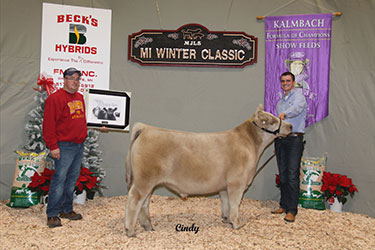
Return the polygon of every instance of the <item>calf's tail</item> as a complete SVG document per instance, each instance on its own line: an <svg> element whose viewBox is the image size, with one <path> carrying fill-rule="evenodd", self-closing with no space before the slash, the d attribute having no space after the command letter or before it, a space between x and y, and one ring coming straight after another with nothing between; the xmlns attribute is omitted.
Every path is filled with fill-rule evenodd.
<svg viewBox="0 0 375 250"><path fill-rule="evenodd" d="M126 177L127 189L129 193L132 183L132 176L130 162L130 151L129 149L126 159Z"/></svg>
<svg viewBox="0 0 375 250"><path fill-rule="evenodd" d="M133 145L136 140L140 135L142 131L141 126L142 128L142 124L138 123L137 123L133 126L130 143L129 150L127 154L126 161L126 180L128 192L129 192L132 185L133 177L132 173L131 156L132 149Z"/></svg>

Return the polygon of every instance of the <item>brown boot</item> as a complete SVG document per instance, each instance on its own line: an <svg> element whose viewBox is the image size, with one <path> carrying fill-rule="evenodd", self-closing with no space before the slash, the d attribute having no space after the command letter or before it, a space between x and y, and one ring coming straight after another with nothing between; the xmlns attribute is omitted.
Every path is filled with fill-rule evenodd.
<svg viewBox="0 0 375 250"><path fill-rule="evenodd" d="M62 226L61 221L59 217L48 217L47 220L47 224L49 228L59 227Z"/></svg>
<svg viewBox="0 0 375 250"><path fill-rule="evenodd" d="M286 212L283 208L279 208L279 209L271 211L272 214L281 214Z"/></svg>
<svg viewBox="0 0 375 250"><path fill-rule="evenodd" d="M294 222L295 220L295 215L291 213L287 213L284 219L285 221L290 222Z"/></svg>
<svg viewBox="0 0 375 250"><path fill-rule="evenodd" d="M59 213L59 217L62 218L66 218L70 220L78 220L82 219L82 215L73 211L66 213Z"/></svg>

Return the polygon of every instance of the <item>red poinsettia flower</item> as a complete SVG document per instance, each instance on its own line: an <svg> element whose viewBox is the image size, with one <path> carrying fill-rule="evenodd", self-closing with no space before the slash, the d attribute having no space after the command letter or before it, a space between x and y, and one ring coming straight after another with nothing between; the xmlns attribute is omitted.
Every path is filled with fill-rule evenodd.
<svg viewBox="0 0 375 250"><path fill-rule="evenodd" d="M280 178L279 174L274 175L276 176L275 179L276 187L280 188L281 185Z"/></svg>
<svg viewBox="0 0 375 250"><path fill-rule="evenodd" d="M332 174L331 179L330 178L331 185L334 185L335 186L339 184L340 182L340 175L338 174Z"/></svg>
<svg viewBox="0 0 375 250"><path fill-rule="evenodd" d="M344 175L342 177L341 175L340 181L340 185L344 187L348 187L352 184L352 180L350 178L346 178L348 177Z"/></svg>
<svg viewBox="0 0 375 250"><path fill-rule="evenodd" d="M51 170L47 168L45 168L42 174L44 174L42 175L48 179L51 179L53 175L55 170Z"/></svg>
<svg viewBox="0 0 375 250"><path fill-rule="evenodd" d="M45 178L41 177L38 172L35 172L33 176L31 176L31 183L29 184L29 188L35 188L41 185L45 182Z"/></svg>
<svg viewBox="0 0 375 250"><path fill-rule="evenodd" d="M331 177L331 173L329 172L324 172L323 175L323 180L327 180L326 181Z"/></svg>
<svg viewBox="0 0 375 250"><path fill-rule="evenodd" d="M94 188L98 187L99 181L97 180L97 176L93 176L94 173L88 170L90 169L86 168L81 168L80 175L77 181L75 190L76 192L76 194L80 194L84 190L88 191L93 189Z"/></svg>
<svg viewBox="0 0 375 250"><path fill-rule="evenodd" d="M39 196L43 196L49 193L49 188L50 184L54 171L47 168L45 168L43 172L40 174L37 172L35 172L33 176L31 178L31 183L29 183L28 188L33 192L37 192Z"/></svg>
<svg viewBox="0 0 375 250"><path fill-rule="evenodd" d="M88 170L90 169L86 168L81 168L81 175L83 176L88 175L90 176L95 173L92 172Z"/></svg>
<svg viewBox="0 0 375 250"><path fill-rule="evenodd" d="M87 183L86 185L88 189L91 189L97 186L98 180L97 182L97 177L95 176L93 176Z"/></svg>
<svg viewBox="0 0 375 250"><path fill-rule="evenodd" d="M336 188L336 186L334 185L329 185L328 189L332 195L333 193L334 195Z"/></svg>
<svg viewBox="0 0 375 250"><path fill-rule="evenodd" d="M51 180L54 173L54 170L47 169L46 167L40 175L37 171L31 178L31 182L28 186L29 189L34 192L38 192L38 195L43 196L48 194ZM80 194L84 190L88 191L98 187L99 184L98 177L92 172L87 168L81 168L80 174L78 180L77 180L75 189L77 194Z"/></svg>
<svg viewBox="0 0 375 250"><path fill-rule="evenodd" d="M351 185L349 188L349 192L351 193L358 192L358 190L355 185Z"/></svg>
<svg viewBox="0 0 375 250"><path fill-rule="evenodd" d="M280 183L280 178L278 174L276 174L276 180L275 181L278 186Z"/></svg>
<svg viewBox="0 0 375 250"><path fill-rule="evenodd" d="M83 191L83 187L84 187L82 183L77 183L76 185L76 189L77 187L79 191L82 192Z"/></svg>
<svg viewBox="0 0 375 250"><path fill-rule="evenodd" d="M88 181L88 178L86 176L80 175L78 179L77 180L76 185L81 184L79 183L84 183Z"/></svg>
<svg viewBox="0 0 375 250"><path fill-rule="evenodd" d="M324 192L325 198L326 196L327 201L332 200L336 196L338 200L344 204L347 199L344 197L350 194L351 198L352 197L354 196L354 192L358 192L358 190L354 184L352 183L352 179L349 178L345 175L341 175L336 173L324 172L323 174L321 191Z"/></svg>
<svg viewBox="0 0 375 250"><path fill-rule="evenodd" d="M321 189L321 191L326 191L328 189L329 185L328 183L323 183Z"/></svg>

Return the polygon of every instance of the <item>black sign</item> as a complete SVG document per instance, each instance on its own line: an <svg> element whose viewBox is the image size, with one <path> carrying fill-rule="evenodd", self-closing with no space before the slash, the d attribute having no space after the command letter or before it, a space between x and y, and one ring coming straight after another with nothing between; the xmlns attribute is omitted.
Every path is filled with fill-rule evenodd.
<svg viewBox="0 0 375 250"><path fill-rule="evenodd" d="M210 31L202 25L196 24L187 24L174 31L156 30L145 30L129 35L128 52L128 59L141 65L183 66L231 67L243 67L257 62L257 38L242 32L218 32Z"/></svg>

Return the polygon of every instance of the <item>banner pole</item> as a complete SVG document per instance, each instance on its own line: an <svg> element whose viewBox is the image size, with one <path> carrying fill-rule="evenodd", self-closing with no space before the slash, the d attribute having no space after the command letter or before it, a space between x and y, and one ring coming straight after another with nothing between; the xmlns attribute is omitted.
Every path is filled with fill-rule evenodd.
<svg viewBox="0 0 375 250"><path fill-rule="evenodd" d="M341 12L333 12L332 15L335 16L341 16L344 14ZM257 20L261 20L266 18L266 16L257 16Z"/></svg>

